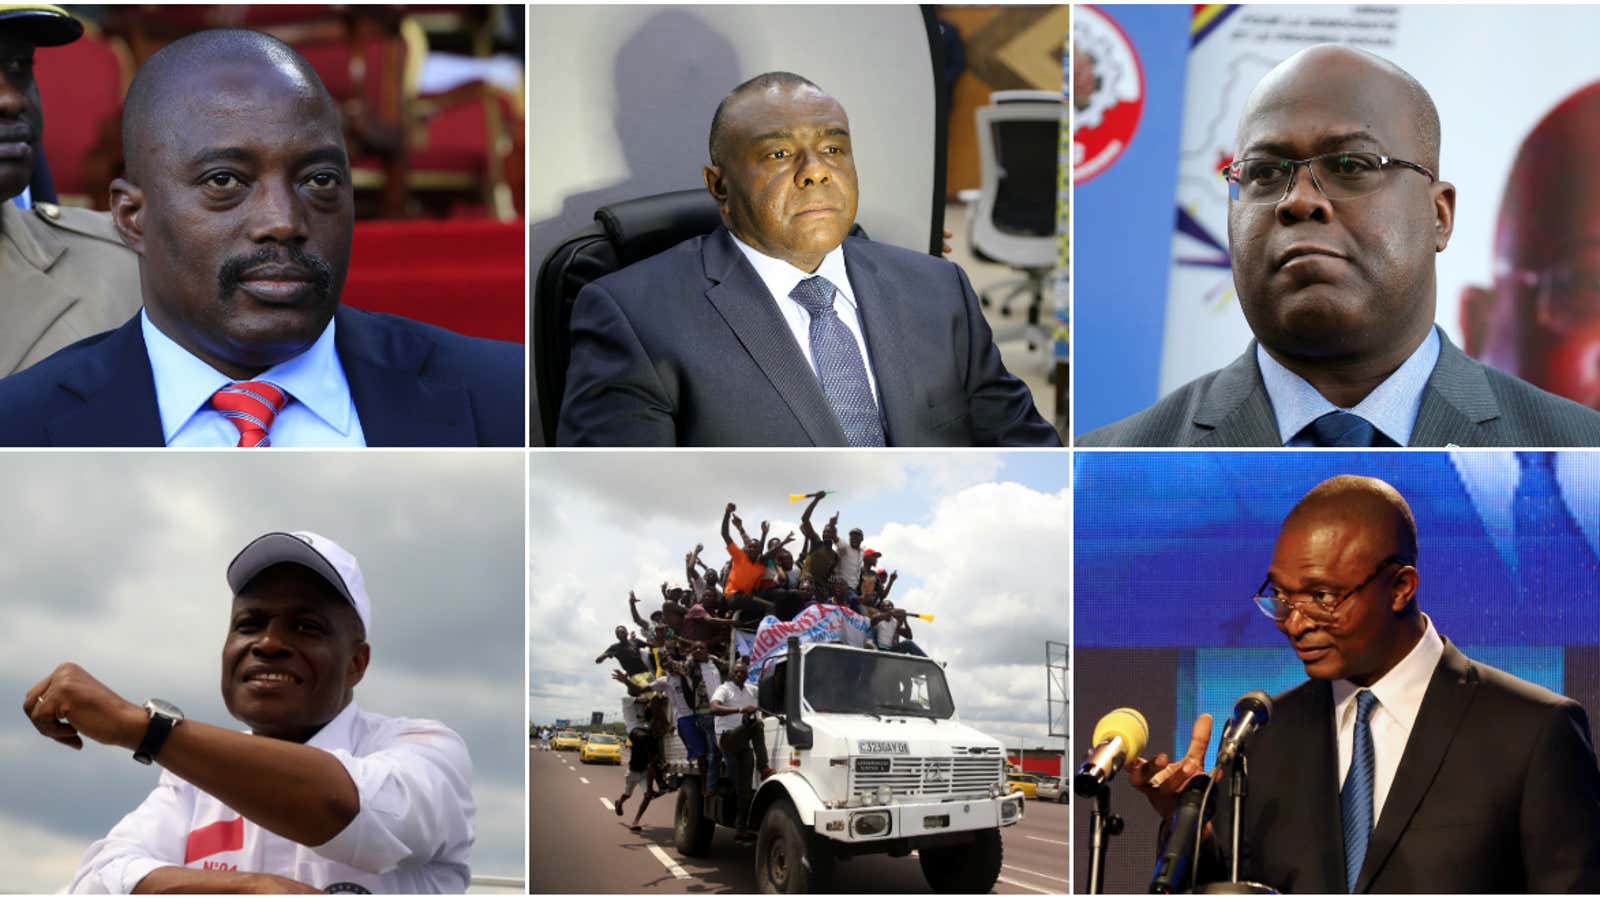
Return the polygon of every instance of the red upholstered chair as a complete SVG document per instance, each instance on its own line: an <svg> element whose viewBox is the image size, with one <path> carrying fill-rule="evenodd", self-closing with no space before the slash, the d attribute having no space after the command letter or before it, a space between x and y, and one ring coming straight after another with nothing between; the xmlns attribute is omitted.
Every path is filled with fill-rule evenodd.
<svg viewBox="0 0 1600 900"><path fill-rule="evenodd" d="M366 310L392 313L435 324L460 333L522 343L526 340L525 267L525 229L522 221L416 219L395 221L361 221L356 224L350 269L342 302Z"/></svg>
<svg viewBox="0 0 1600 900"><path fill-rule="evenodd" d="M120 116L123 97L133 68L126 45L116 38L106 38L88 22L80 40L63 46L37 49L35 56L35 72L45 113L44 149L58 194L65 203L108 209L108 189L120 152Z"/></svg>

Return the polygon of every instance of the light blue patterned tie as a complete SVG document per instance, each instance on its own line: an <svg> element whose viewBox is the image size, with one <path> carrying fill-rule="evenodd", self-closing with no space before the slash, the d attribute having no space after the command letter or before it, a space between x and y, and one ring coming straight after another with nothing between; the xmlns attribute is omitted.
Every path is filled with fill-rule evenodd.
<svg viewBox="0 0 1600 900"><path fill-rule="evenodd" d="M836 287L823 276L813 276L799 282L789 295L810 314L809 340L822 389L852 447L885 446L885 438L878 408L873 398L864 362L853 334L835 313L833 306Z"/></svg>
<svg viewBox="0 0 1600 900"><path fill-rule="evenodd" d="M1374 748L1369 719L1378 699L1370 690L1360 690L1355 697L1357 705L1351 763L1340 795L1348 890L1353 893L1363 864L1374 823Z"/></svg>

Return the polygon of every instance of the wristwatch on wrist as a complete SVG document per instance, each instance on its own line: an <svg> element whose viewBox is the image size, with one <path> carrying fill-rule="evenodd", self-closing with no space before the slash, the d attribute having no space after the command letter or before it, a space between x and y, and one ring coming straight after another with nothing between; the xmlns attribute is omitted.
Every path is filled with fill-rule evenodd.
<svg viewBox="0 0 1600 900"><path fill-rule="evenodd" d="M150 715L148 727L133 757L139 763L149 765L161 749L170 734L184 719L184 714L178 707L166 701L152 698L145 703L144 707Z"/></svg>

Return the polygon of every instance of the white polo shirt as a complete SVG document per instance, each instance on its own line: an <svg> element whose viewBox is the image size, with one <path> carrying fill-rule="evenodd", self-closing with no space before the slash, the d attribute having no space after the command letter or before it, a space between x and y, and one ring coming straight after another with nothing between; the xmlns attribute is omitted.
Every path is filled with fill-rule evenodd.
<svg viewBox="0 0 1600 900"><path fill-rule="evenodd" d="M360 811L344 830L322 846L306 847L261 828L166 770L149 797L88 849L69 889L73 893L128 893L154 869L170 866L266 873L293 879L333 893L463 893L468 886L475 806L471 791L471 762L466 745L457 734L437 721L388 717L362 712L353 702L306 743L332 753L347 770L358 791Z"/></svg>
<svg viewBox="0 0 1600 900"><path fill-rule="evenodd" d="M755 705L755 699L751 692L743 685L730 680L721 683L711 697L712 701L731 708L741 709L747 706ZM739 727L743 719L742 715L738 713L716 714L714 723L715 733L718 737Z"/></svg>

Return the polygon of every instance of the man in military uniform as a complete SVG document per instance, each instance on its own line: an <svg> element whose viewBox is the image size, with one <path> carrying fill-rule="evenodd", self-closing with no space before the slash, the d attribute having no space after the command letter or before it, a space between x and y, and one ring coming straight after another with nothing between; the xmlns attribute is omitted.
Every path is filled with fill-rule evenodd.
<svg viewBox="0 0 1600 900"><path fill-rule="evenodd" d="M120 242L108 214L38 202L25 210L12 201L27 189L42 151L43 111L33 72L34 48L64 45L81 37L84 27L61 9L44 4L0 4L0 377L21 370L75 341L119 326L140 308L137 256Z"/></svg>

